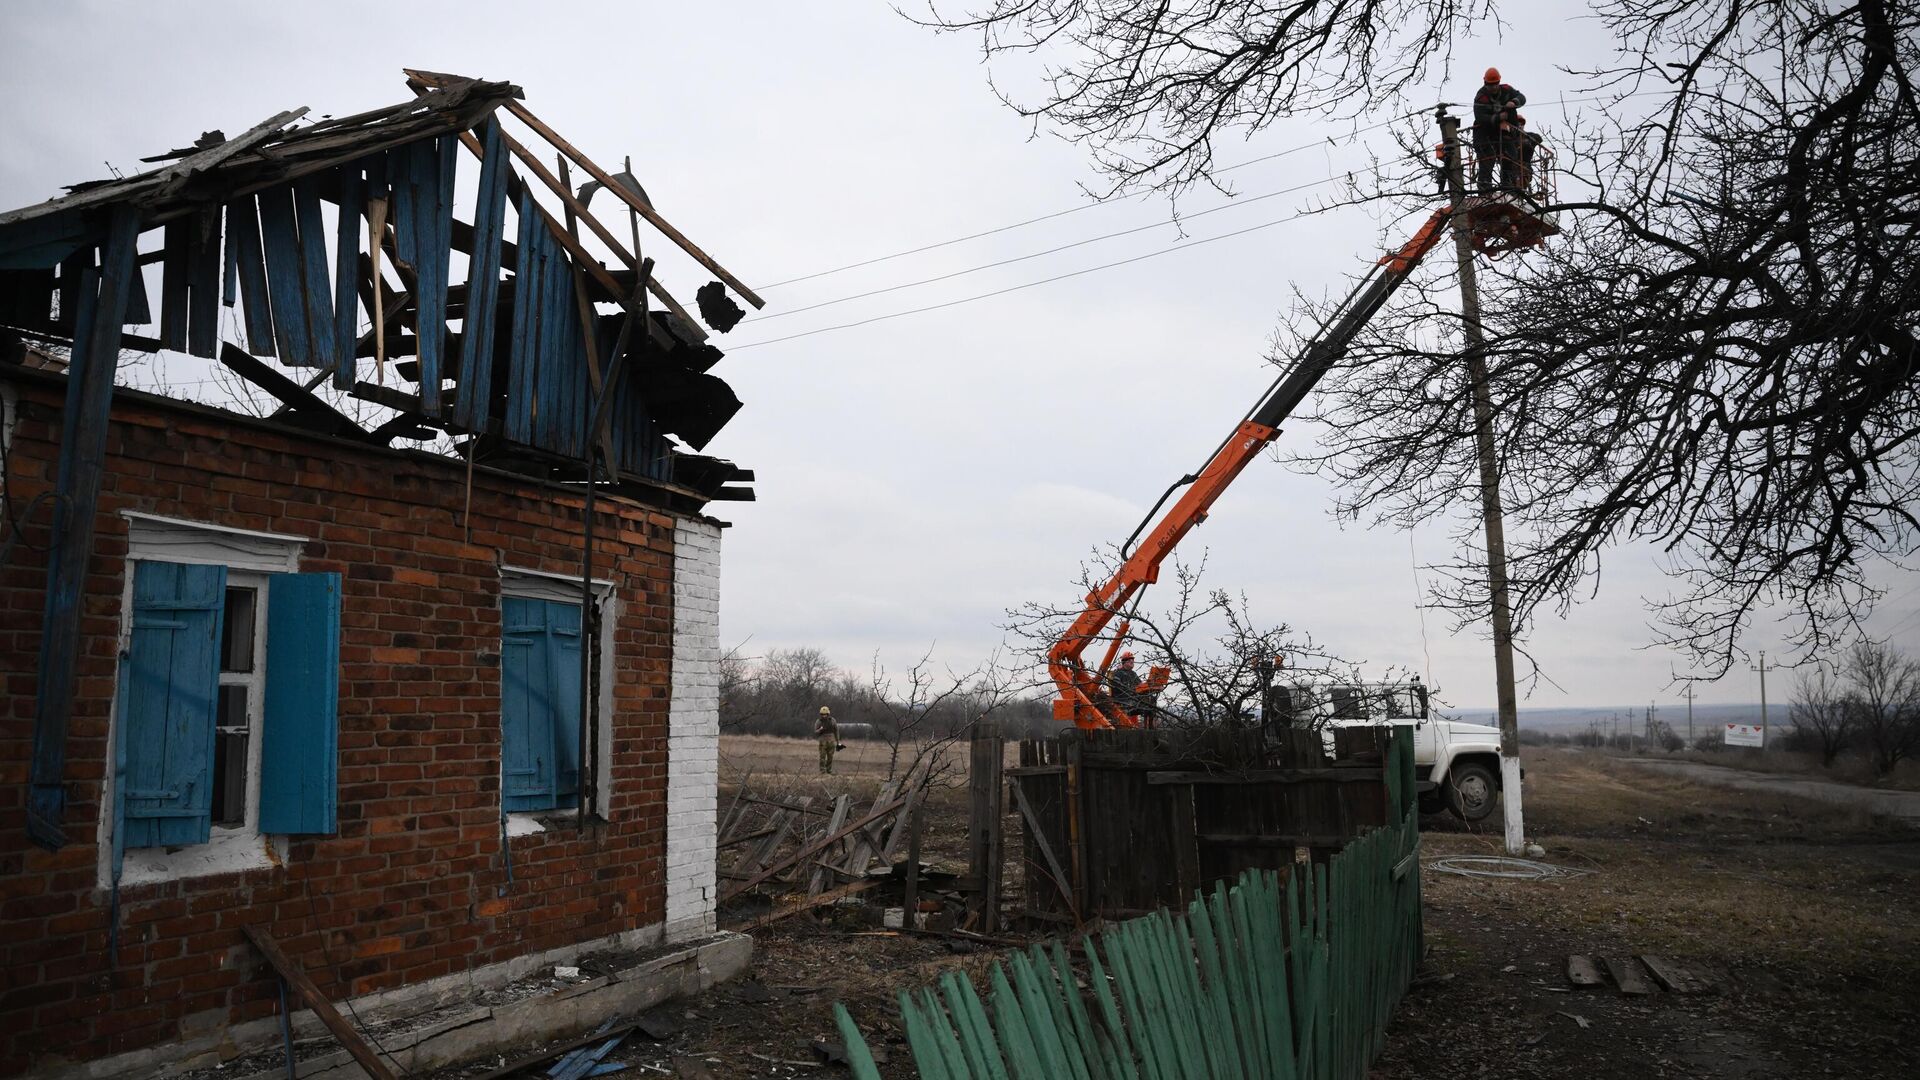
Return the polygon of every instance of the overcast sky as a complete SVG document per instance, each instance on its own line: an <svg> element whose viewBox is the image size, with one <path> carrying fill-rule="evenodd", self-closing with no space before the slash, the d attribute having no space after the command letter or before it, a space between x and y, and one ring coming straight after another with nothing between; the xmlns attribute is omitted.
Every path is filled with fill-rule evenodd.
<svg viewBox="0 0 1920 1080"><path fill-rule="evenodd" d="M974 302L780 342L775 338L980 295L1282 219L1339 191L1333 184L1252 202L1250 198L1341 173L1364 152L1339 129L1301 119L1219 151L1225 164L1318 144L1229 174L1240 203L1177 229L1170 225L812 311L792 309L998 262L1167 218L1165 200L1123 200L928 252L763 291L770 304L717 343L730 352L718 369L747 405L708 451L756 470L759 502L714 506L727 521L722 635L751 654L804 643L862 670L875 654L896 669L928 648L964 667L996 645L1006 609L1029 600L1071 604L1078 564L1094 546L1122 539L1168 482L1197 466L1269 382L1264 348L1293 291L1334 291L1376 255L1381 223L1368 211L1340 210ZM190 140L209 128L233 134L286 107L340 115L404 99L403 64L516 82L534 111L604 165L628 155L658 210L749 284L774 283L1088 204L1078 185L1097 182L1082 150L1030 129L992 96L973 41L916 29L880 2L793 3L110 3L11 0L0 8L0 207L22 206ZM1333 520L1328 485L1266 461L1249 470L1182 550L1208 556L1210 582L1247 595L1257 619L1297 625L1344 655L1421 670L1460 706L1493 700L1487 640L1418 607L1414 565L1454 559L1445 522L1408 533ZM1678 655L1651 649L1644 597L1667 591L1648 551L1615 552L1595 597L1534 627L1528 645L1550 676L1523 705L1630 705L1678 701ZM1598 28L1566 18L1579 4L1511 3L1506 37L1469 43L1432 99L1465 100L1488 62L1536 100L1529 119L1550 138L1562 111L1539 103L1580 86L1554 68L1600 60ZM1893 594L1870 625L1912 647L1920 641L1920 579L1879 567ZM658 240L662 282L685 300L709 277ZM1745 671L1699 691L1708 704L1755 701L1755 677ZM1741 644L1778 652L1779 628L1762 622ZM1226 201L1199 191L1178 205L1191 215ZM174 381L205 377L190 358L173 357ZM1390 150L1386 131L1362 139Z"/></svg>

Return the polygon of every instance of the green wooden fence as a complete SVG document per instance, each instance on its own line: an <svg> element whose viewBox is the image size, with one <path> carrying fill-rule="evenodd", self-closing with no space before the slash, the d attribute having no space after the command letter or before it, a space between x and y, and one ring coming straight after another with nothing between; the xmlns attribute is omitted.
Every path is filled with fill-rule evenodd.
<svg viewBox="0 0 1920 1080"><path fill-rule="evenodd" d="M1160 912L1114 925L1083 940L1080 965L1061 941L1039 944L994 964L984 996L959 972L948 972L935 987L899 993L901 1018L915 1064L924 1080L1258 1080L1343 1080L1362 1077L1383 1046L1388 1018L1411 979L1422 945L1411 729L1401 727L1390 742L1386 772L1397 824L1377 828L1347 845L1323 865L1299 864L1291 871L1251 870L1194 898L1183 913ZM835 1004L835 1016L858 1080L880 1080L867 1045L844 1006Z"/></svg>

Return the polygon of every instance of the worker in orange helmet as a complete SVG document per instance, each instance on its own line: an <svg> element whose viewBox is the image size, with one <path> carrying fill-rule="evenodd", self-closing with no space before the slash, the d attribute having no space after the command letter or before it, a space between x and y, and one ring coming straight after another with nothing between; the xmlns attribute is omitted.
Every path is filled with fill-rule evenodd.
<svg viewBox="0 0 1920 1080"><path fill-rule="evenodd" d="M1125 651L1120 654L1118 666L1108 673L1109 691L1116 706L1123 711L1137 718L1145 711L1139 691L1141 679L1135 668L1135 657L1133 651Z"/></svg>
<svg viewBox="0 0 1920 1080"><path fill-rule="evenodd" d="M1484 74L1482 86L1473 99L1474 117L1472 140L1476 158L1476 180L1480 193L1485 194L1492 190L1495 165L1500 159L1504 137L1519 109L1526 103L1525 95L1503 81L1498 69L1490 66Z"/></svg>

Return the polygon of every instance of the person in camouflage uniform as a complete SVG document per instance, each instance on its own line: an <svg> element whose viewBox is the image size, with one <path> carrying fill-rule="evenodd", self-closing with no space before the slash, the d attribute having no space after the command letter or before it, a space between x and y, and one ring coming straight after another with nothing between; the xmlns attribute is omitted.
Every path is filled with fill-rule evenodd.
<svg viewBox="0 0 1920 1080"><path fill-rule="evenodd" d="M821 706L814 730L819 744L819 769L821 774L830 776L838 742L837 723L828 706Z"/></svg>

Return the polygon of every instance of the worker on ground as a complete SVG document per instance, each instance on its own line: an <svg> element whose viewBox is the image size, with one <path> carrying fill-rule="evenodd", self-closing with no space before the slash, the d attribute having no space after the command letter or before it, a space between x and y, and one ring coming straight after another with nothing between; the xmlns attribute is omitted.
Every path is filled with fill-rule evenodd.
<svg viewBox="0 0 1920 1080"><path fill-rule="evenodd" d="M819 770L822 775L832 775L834 758L838 743L837 723L828 706L821 706L814 730L818 740L819 750Z"/></svg>
<svg viewBox="0 0 1920 1080"><path fill-rule="evenodd" d="M1483 85L1474 97L1473 147L1476 157L1476 180L1481 194L1488 194L1492 188L1495 162L1502 156L1503 130L1526 101L1525 95L1502 81L1498 68L1489 67L1484 74Z"/></svg>

